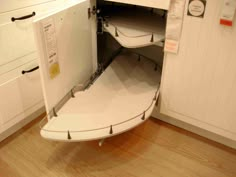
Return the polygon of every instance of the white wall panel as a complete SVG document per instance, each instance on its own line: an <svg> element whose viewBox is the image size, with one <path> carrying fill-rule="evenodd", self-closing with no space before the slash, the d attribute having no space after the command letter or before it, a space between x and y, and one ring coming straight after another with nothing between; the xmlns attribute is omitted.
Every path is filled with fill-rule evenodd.
<svg viewBox="0 0 236 177"><path fill-rule="evenodd" d="M166 54L163 72L161 94L162 94L161 107L161 112L168 115L183 121L203 128L232 139L236 139L236 111L235 107L236 103L236 52L235 48L236 42L236 27L227 27L219 24L219 19L223 2L223 0L207 0L206 12L204 18L199 18L187 16L187 10L185 13L182 35L180 43L180 49L178 54ZM233 23L236 23L235 18Z"/></svg>

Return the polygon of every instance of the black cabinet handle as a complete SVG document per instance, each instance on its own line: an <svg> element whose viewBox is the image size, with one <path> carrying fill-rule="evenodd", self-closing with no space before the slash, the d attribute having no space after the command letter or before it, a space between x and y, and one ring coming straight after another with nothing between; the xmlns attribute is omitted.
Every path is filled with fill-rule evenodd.
<svg viewBox="0 0 236 177"><path fill-rule="evenodd" d="M29 70L23 70L22 73L23 74L32 72L40 68L38 67L40 66L36 66L36 67Z"/></svg>
<svg viewBox="0 0 236 177"><path fill-rule="evenodd" d="M17 20L22 20L30 18L36 15L35 11L34 13L33 11L32 14L27 15L20 17L17 18L13 17L11 19L12 23L13 22Z"/></svg>

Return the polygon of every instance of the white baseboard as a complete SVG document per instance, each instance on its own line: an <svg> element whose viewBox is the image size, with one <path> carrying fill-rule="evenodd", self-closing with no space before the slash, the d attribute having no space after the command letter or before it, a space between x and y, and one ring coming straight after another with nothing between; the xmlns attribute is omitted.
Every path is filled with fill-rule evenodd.
<svg viewBox="0 0 236 177"><path fill-rule="evenodd" d="M232 148L236 149L236 142L233 140L226 138L222 136L209 131L203 129L187 123L169 116L165 115L160 113L160 109L157 106L153 112L152 117L156 118L160 120L173 125L181 128L199 135L205 137L209 139L227 146Z"/></svg>
<svg viewBox="0 0 236 177"><path fill-rule="evenodd" d="M0 142L8 137L23 127L30 122L38 117L45 112L45 108L44 106L40 108L36 111L30 115L26 117L22 120L6 130L4 132L0 133Z"/></svg>

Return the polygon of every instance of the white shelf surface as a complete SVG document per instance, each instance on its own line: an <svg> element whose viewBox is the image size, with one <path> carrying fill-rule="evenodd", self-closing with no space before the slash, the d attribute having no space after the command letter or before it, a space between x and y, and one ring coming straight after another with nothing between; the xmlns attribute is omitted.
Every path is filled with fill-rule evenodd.
<svg viewBox="0 0 236 177"><path fill-rule="evenodd" d="M41 130L41 134L44 138L59 141L85 141L105 138L116 135L131 129L142 123L150 117L156 101L154 97L158 98L159 91L160 73L154 70L155 65L152 61L145 59L138 60L137 55L126 53L118 56L103 73L90 88L84 91L75 93L75 98L71 98L60 110L57 117L53 117ZM112 124L113 134L108 133ZM141 119L145 110L145 120ZM68 130L72 139L68 140Z"/></svg>
<svg viewBox="0 0 236 177"><path fill-rule="evenodd" d="M104 22L104 29L114 37L120 44L122 46L126 48L135 48L148 46L153 45L162 45L162 41L164 41L165 37L165 19L160 16L161 15L155 14L151 14L151 12L135 11L137 12L133 11L131 14L130 11L122 11L122 12L114 14L112 14L108 19L107 17L108 27ZM153 33L153 42L151 42L151 37ZM115 32L117 28L118 37L117 37Z"/></svg>
<svg viewBox="0 0 236 177"><path fill-rule="evenodd" d="M106 1L117 2L119 3L130 4L142 6L154 8L163 9L168 10L170 5L170 0L104 0Z"/></svg>

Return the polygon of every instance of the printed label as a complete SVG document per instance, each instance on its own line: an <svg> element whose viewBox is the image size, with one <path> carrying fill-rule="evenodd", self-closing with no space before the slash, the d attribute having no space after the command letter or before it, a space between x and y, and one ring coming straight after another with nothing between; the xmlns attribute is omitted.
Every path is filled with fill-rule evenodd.
<svg viewBox="0 0 236 177"><path fill-rule="evenodd" d="M49 77L52 79L56 77L60 72L60 69L58 61L58 57L57 42L56 36L55 25L53 19L49 19L47 20L42 22L42 27L44 35L45 44L46 46L47 60L49 71Z"/></svg>
<svg viewBox="0 0 236 177"><path fill-rule="evenodd" d="M224 5L222 9L220 20L220 24L223 25L228 26L232 26L233 24L233 19L235 14L236 4L236 0L225 0L224 3Z"/></svg>

